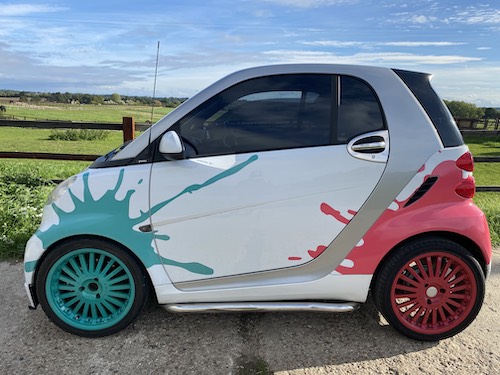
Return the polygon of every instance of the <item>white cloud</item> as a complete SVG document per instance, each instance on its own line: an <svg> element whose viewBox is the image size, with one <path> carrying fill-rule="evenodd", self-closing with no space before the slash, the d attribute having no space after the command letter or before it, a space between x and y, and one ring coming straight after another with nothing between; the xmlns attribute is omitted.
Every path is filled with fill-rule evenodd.
<svg viewBox="0 0 500 375"><path fill-rule="evenodd" d="M468 7L466 10L460 11L453 16L449 18L451 21L469 24L469 25L478 24L488 25L495 24L500 24L500 10L487 8Z"/></svg>
<svg viewBox="0 0 500 375"><path fill-rule="evenodd" d="M383 20L383 23L387 23L398 24L406 26L413 23L413 26L419 26L434 25L438 23L445 25L456 24L460 24L486 26L500 25L500 9L496 9L490 5L482 5L465 7L458 5L449 8L443 6L439 6L439 3L435 3L417 15L409 12L401 12L391 14L391 18Z"/></svg>
<svg viewBox="0 0 500 375"><path fill-rule="evenodd" d="M348 47L355 47L357 46L362 47L366 45L368 43L363 42L349 41L338 41L333 40L329 41L307 41L301 42L302 44L307 45L315 46L334 47L341 47L339 48Z"/></svg>
<svg viewBox="0 0 500 375"><path fill-rule="evenodd" d="M496 66L465 66L456 67L436 68L432 72L434 77L432 83L439 95L444 98L450 100L461 100L474 103L479 106L484 107L496 107L500 106L500 92L497 87L497 82L490 77L500 77L500 67Z"/></svg>
<svg viewBox="0 0 500 375"><path fill-rule="evenodd" d="M5 5L0 5L0 16L23 16L36 13L49 13L62 11L66 9L62 7L56 7L47 5L29 4L9 4Z"/></svg>
<svg viewBox="0 0 500 375"><path fill-rule="evenodd" d="M292 7L299 8L315 8L319 7L336 5L345 4L351 4L359 2L355 0L264 0L264 1L272 3L279 5Z"/></svg>
<svg viewBox="0 0 500 375"><path fill-rule="evenodd" d="M417 41L413 42L407 41L402 41L400 42L395 42L377 43L377 45L391 46L410 47L441 47L448 46L465 45L466 43L455 42L435 41L437 42L421 41Z"/></svg>
<svg viewBox="0 0 500 375"><path fill-rule="evenodd" d="M457 42L435 41L436 42L426 41L409 41L387 42L371 42L349 41L323 40L321 41L305 41L301 42L301 44L313 46L326 47L332 47L345 48L352 47L369 48L375 46L385 46L408 47L441 47L463 45L467 43Z"/></svg>
<svg viewBox="0 0 500 375"><path fill-rule="evenodd" d="M463 63L478 61L482 60L481 58L453 55L421 55L409 53L392 52L370 53L358 53L351 55L339 55L327 52L290 50L271 50L262 54L272 60L285 62L306 63L334 63L357 64L376 64L380 65L387 64L393 66L396 64L409 66L432 65L441 65Z"/></svg>
<svg viewBox="0 0 500 375"><path fill-rule="evenodd" d="M428 22L428 18L426 16L422 15L418 16L413 16L411 19L412 22L419 24L423 24Z"/></svg>

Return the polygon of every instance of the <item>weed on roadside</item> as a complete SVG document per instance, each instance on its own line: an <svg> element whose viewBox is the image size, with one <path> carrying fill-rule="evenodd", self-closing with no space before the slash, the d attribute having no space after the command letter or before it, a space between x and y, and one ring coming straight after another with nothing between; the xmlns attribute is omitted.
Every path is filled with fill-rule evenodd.
<svg viewBox="0 0 500 375"><path fill-rule="evenodd" d="M236 375L271 375L272 373L267 362L261 358L255 357L251 357L243 355L244 356L239 357L236 364Z"/></svg>

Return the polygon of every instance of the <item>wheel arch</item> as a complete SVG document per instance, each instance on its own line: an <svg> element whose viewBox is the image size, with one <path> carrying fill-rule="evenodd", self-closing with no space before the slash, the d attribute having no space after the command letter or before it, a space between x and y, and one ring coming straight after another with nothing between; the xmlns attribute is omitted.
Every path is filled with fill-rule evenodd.
<svg viewBox="0 0 500 375"><path fill-rule="evenodd" d="M381 270L385 265L395 251L399 248L408 244L414 242L426 239L435 238L446 239L454 242L464 247L479 263L484 274L487 275L487 264L484 256L479 246L471 239L458 233L446 231L435 231L431 232L420 233L405 239L394 246L387 252L377 266L374 273L370 286L370 291L374 288Z"/></svg>
<svg viewBox="0 0 500 375"><path fill-rule="evenodd" d="M55 242L48 247L37 262L33 278L33 283L31 289L33 298L36 305L39 303L38 296L36 290L36 285L38 278L38 273L41 265L49 254L53 252L54 249L65 243L77 240L97 240L106 242L116 246L126 252L131 256L140 268L147 281L150 296L154 294L156 295L150 275L143 263L135 253L131 249L116 241L107 237L95 235L76 235L61 239Z"/></svg>

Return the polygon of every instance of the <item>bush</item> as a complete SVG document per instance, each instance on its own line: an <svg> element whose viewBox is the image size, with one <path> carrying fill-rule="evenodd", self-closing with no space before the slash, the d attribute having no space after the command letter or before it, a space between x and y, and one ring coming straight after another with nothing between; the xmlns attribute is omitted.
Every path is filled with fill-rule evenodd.
<svg viewBox="0 0 500 375"><path fill-rule="evenodd" d="M41 176L33 170L25 169L17 172L13 170L1 171L0 178L0 258L21 258L23 253L26 242L35 231L40 222L44 203L49 193L54 185L50 180Z"/></svg>
<svg viewBox="0 0 500 375"><path fill-rule="evenodd" d="M46 186L30 187L25 185L12 184L2 184L0 187L0 221L1 225L0 230L0 259L22 258L26 242L35 231L40 223L40 219L42 215L43 206L52 187Z"/></svg>
<svg viewBox="0 0 500 375"><path fill-rule="evenodd" d="M64 179L82 169L82 163L74 162L66 163L47 161L41 162L35 161L23 162L11 160L0 161L0 259L22 259L26 242L35 232L40 223L43 207L50 192L55 186L51 179L53 178Z"/></svg>
<svg viewBox="0 0 500 375"><path fill-rule="evenodd" d="M97 140L106 140L109 136L109 131L105 130L83 129L69 129L65 130L52 130L49 136L49 140L60 140L71 141L86 140L90 141Z"/></svg>

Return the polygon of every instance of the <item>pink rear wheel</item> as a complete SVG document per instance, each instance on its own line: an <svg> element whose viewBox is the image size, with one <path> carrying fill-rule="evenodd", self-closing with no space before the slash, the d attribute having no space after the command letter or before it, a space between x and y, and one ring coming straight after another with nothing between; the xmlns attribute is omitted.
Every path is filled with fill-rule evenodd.
<svg viewBox="0 0 500 375"><path fill-rule="evenodd" d="M375 299L382 313L392 326L409 337L420 340L437 340L453 336L467 327L474 319L480 310L484 297L485 286L484 275L479 264L462 246L444 239L425 239L404 246L397 250L383 267L376 282Z"/></svg>

